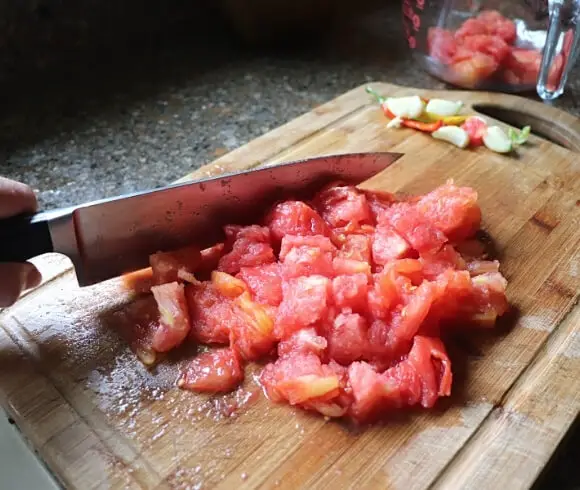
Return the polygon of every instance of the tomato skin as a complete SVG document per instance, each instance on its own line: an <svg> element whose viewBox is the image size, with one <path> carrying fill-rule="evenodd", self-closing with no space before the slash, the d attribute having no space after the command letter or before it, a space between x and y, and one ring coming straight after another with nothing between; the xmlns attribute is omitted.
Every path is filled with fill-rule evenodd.
<svg viewBox="0 0 580 490"><path fill-rule="evenodd" d="M178 281L178 271L182 268L188 272L194 273L201 261L201 255L199 249L195 247L186 247L179 250L171 252L159 252L150 256L150 264L152 269L153 283L157 285Z"/></svg>
<svg viewBox="0 0 580 490"><path fill-rule="evenodd" d="M187 304L183 285L174 282L151 287L152 291L160 312L160 324L153 337L152 342L152 348L158 352L166 352L180 345L186 338L190 330L191 326Z"/></svg>
<svg viewBox="0 0 580 490"><path fill-rule="evenodd" d="M182 374L178 382L178 386L183 389L200 392L213 393L225 393L233 390L244 380L244 372L239 357L236 352L230 349L218 349L198 355L191 361Z"/></svg>

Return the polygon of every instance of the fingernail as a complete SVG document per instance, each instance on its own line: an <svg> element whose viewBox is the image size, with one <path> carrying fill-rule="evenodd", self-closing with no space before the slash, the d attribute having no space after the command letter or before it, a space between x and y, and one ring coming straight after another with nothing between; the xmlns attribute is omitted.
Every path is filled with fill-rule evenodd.
<svg viewBox="0 0 580 490"><path fill-rule="evenodd" d="M26 277L26 280L24 285L24 289L29 289L35 287L39 285L42 279L42 277L40 273L36 267L32 266L29 271Z"/></svg>

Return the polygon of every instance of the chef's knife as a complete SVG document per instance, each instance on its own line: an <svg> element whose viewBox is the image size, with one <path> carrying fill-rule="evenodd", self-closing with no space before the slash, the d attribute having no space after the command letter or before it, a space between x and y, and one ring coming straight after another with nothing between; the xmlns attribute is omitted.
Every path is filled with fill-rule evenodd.
<svg viewBox="0 0 580 490"><path fill-rule="evenodd" d="M173 185L153 190L88 203L78 206L0 220L0 262L20 262L47 252L57 252L68 256L74 264L79 284L85 286L148 266L148 256L155 252L172 250L191 244L204 248L222 239L222 225L227 223L248 224L257 221L266 209L277 200L292 196L303 199L309 197L324 184L337 179L357 185L383 170L399 158L401 153L363 153L326 156Z"/></svg>

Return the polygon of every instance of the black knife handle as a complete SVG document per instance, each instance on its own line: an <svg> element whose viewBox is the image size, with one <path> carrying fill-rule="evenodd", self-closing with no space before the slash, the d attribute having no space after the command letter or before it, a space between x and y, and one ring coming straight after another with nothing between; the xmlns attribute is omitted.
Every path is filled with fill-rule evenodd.
<svg viewBox="0 0 580 490"><path fill-rule="evenodd" d="M41 218L38 215L26 216L21 215L0 220L0 262L23 262L39 255L53 251L53 244L50 232L48 220Z"/></svg>

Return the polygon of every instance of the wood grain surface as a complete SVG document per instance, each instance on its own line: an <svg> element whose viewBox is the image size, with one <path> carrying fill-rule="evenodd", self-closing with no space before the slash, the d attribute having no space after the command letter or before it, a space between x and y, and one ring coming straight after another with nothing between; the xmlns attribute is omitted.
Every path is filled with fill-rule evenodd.
<svg viewBox="0 0 580 490"><path fill-rule="evenodd" d="M185 177L195 178L318 155L367 151L397 151L406 155L364 186L392 191L425 192L451 178L479 191L485 230L493 237L508 284L508 296L513 310L493 332L484 332L450 346L455 376L453 395L432 410L403 413L387 423L362 430L268 402L262 395L249 370L245 386L229 396L213 398L176 390L175 378L182 359L172 357L152 371L145 370L118 335L119 313L131 299L117 279L79 290L69 260L53 254L34 259L45 275L44 283L0 315L0 390L2 401L32 445L65 487L84 490L94 488L286 488L500 489L529 489L580 412L580 307L576 307L580 286L580 161L575 151L580 149L580 120L556 109L508 95L457 91L442 93L377 83L372 87L387 95L418 94L463 100L470 111L475 108L521 124L529 120L537 132L515 157L495 154L483 148L464 151L412 130L387 130L385 118L360 87L267 134Z"/></svg>

